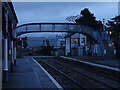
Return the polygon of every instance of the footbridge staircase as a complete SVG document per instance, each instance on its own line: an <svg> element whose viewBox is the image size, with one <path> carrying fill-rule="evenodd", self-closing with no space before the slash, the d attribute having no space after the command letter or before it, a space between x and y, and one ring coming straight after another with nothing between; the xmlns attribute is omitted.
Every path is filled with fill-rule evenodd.
<svg viewBox="0 0 120 90"><path fill-rule="evenodd" d="M98 31L91 28L87 26L78 24L70 23L27 23L29 24L24 24L17 27L16 30L16 36L19 36L23 34L37 32L65 32L69 34L75 33L79 33L89 36L95 40L99 46L101 53L102 57L103 55L105 59L111 59L115 58L116 51L114 45L113 45L111 40L109 36L106 31L102 32L98 32Z"/></svg>

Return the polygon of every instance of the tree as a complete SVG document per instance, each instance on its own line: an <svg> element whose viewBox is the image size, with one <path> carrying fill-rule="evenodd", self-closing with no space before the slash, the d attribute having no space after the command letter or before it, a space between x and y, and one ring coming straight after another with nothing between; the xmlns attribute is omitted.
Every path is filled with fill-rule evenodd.
<svg viewBox="0 0 120 90"><path fill-rule="evenodd" d="M97 21L96 18L93 13L90 12L88 8L84 8L84 10L82 10L80 14L80 18L76 19L75 22L80 24L89 26L94 29L97 30L103 29L102 28L102 22L101 21Z"/></svg>
<svg viewBox="0 0 120 90"><path fill-rule="evenodd" d="M120 56L120 50L119 52L120 48L120 15L118 16L117 16L113 18L110 19L112 20L110 20L106 23L107 27L108 28L106 28L108 32L112 31L111 32L110 36L113 42L114 42L114 46L116 47L116 52L117 56Z"/></svg>
<svg viewBox="0 0 120 90"><path fill-rule="evenodd" d="M120 22L120 16L116 16L115 18L111 18L111 20L110 20L106 23L107 27L108 28L106 28L109 33L111 30L111 34L110 35L113 40L113 42L118 43L120 42L118 41L120 38L119 39L120 31L120 24L119 26Z"/></svg>
<svg viewBox="0 0 120 90"><path fill-rule="evenodd" d="M76 15L78 16L70 16L66 18L66 20L72 23L77 23L74 21L80 17L80 15Z"/></svg>
<svg viewBox="0 0 120 90"><path fill-rule="evenodd" d="M41 46L40 54L43 55L51 55L51 51L55 51L54 47L50 46Z"/></svg>

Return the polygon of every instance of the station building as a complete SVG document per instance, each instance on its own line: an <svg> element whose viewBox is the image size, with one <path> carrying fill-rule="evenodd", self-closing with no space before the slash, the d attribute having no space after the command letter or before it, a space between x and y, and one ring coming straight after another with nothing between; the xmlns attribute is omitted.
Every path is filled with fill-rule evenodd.
<svg viewBox="0 0 120 90"><path fill-rule="evenodd" d="M67 34L65 38L65 42L66 40L65 45L65 55L68 56L88 56L86 55L93 56L102 56L99 45L96 43L98 42L96 42L91 38L86 35L85 35L78 33L75 33L71 34Z"/></svg>
<svg viewBox="0 0 120 90"><path fill-rule="evenodd" d="M2 23L0 27L1 27L0 32L0 59L2 62L2 64L0 68L2 68L2 81L4 82L8 82L8 72L13 72L14 70L14 65L16 65L16 42L15 44L16 40L16 31L15 31L17 23L18 23L18 20L15 13L12 2L1 2L0 5L1 11L0 9L1 13L0 13L2 17L1 19Z"/></svg>

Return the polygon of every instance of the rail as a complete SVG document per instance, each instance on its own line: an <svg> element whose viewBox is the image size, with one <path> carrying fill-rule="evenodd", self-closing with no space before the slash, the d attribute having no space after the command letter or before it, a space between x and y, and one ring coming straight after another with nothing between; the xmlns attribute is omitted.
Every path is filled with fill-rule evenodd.
<svg viewBox="0 0 120 90"><path fill-rule="evenodd" d="M87 35L93 38L94 39L96 38L93 37L93 33L95 30L91 28L84 25L82 25L74 23L28 23L30 24L25 24L21 25L16 28L16 32L17 36L21 35L22 34L36 32L60 32L75 33L81 33L85 35Z"/></svg>
<svg viewBox="0 0 120 90"><path fill-rule="evenodd" d="M97 35L98 42L101 52L104 57L106 50L106 48L105 47L99 34L98 31L96 31Z"/></svg>

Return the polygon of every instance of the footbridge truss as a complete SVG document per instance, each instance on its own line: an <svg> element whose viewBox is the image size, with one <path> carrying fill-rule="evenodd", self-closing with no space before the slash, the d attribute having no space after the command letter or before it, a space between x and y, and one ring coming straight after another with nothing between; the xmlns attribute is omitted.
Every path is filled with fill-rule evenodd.
<svg viewBox="0 0 120 90"><path fill-rule="evenodd" d="M105 35L107 37L103 38L106 39L106 43L102 42L104 41L103 39L98 32L98 31L95 30L87 26L73 23L27 23L29 24L24 24L17 27L16 30L16 36L20 36L20 35L28 33L41 32L66 32L70 34L75 33L79 33L89 36L98 43L99 46L101 51L101 54L105 56L106 52L106 49L110 48L111 52L111 54L115 55L114 54L114 50L115 50L114 46L113 46L111 41L109 37L109 34L108 36L106 32ZM105 44L111 44L111 46L109 45L111 47L105 46Z"/></svg>

